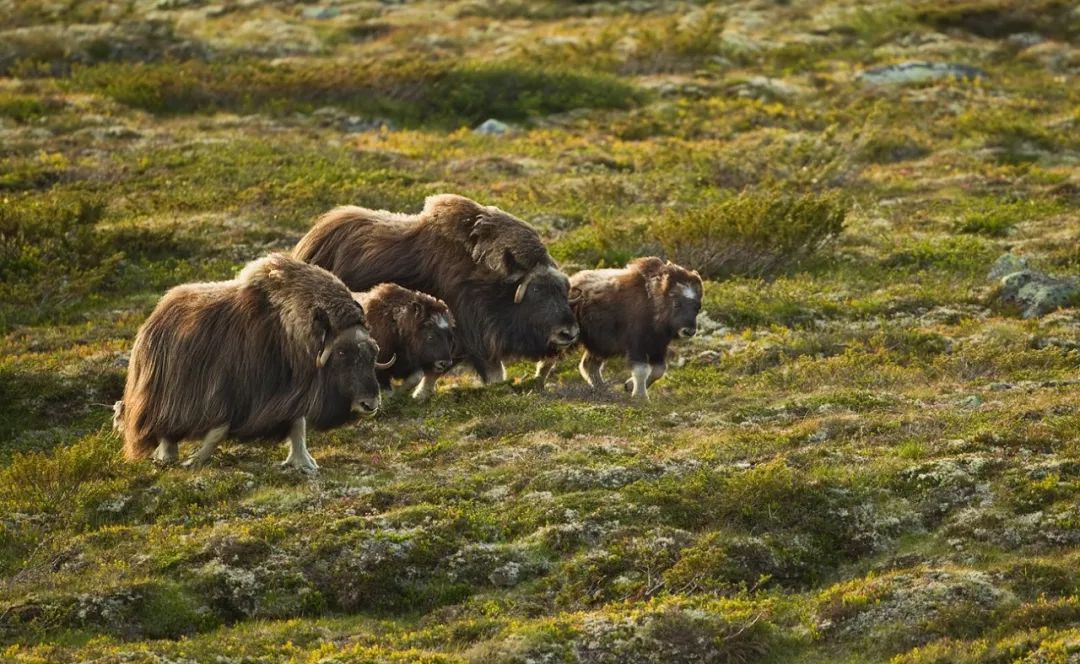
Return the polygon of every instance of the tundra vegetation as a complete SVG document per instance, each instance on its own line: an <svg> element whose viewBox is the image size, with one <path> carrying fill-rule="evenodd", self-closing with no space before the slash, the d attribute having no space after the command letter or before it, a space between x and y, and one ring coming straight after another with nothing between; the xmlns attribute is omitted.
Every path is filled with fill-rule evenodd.
<svg viewBox="0 0 1080 664"><path fill-rule="evenodd" d="M1080 275L1080 18L1075 3L1057 0L652 2L359 2L0 0L0 502L0 658L6 661L435 662L1069 662L1080 652L1080 305L1074 293L1054 312L1028 319L986 274L996 262L1072 279ZM481 388L470 372L451 373L428 403L392 397L378 417L308 438L323 470L317 480L265 463L278 446L225 443L206 468L193 471L126 462L109 422L135 332L166 288L185 281L227 279L250 258L293 246L318 215L341 203L417 213L426 195L451 191L500 207L536 225L567 273L656 253L699 270L706 280L703 315L648 404L587 390L567 360L542 393L527 389L528 362L508 367L515 383ZM906 61L966 65L953 77L926 66L862 73ZM487 118L508 124L503 134L472 131Z"/></svg>

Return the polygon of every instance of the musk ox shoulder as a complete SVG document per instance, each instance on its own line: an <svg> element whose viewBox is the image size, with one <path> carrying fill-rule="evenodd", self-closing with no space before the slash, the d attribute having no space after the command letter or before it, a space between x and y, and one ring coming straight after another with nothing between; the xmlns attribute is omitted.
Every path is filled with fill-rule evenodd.
<svg viewBox="0 0 1080 664"><path fill-rule="evenodd" d="M454 355L454 317L445 303L429 295L390 283L384 283L368 291L354 295L364 308L370 333L382 350L383 355L396 357L396 361L391 367L377 371L380 384L384 389L391 389L391 380L403 380L402 390L414 389L413 398L425 399L433 393L437 379L452 367Z"/></svg>
<svg viewBox="0 0 1080 664"><path fill-rule="evenodd" d="M648 399L648 387L665 374L667 348L674 339L693 337L696 332L696 319L702 303L703 283L698 273L656 257L643 257L630 262L625 268L581 271L571 276L571 303L581 329L581 342L585 349L579 367L580 373L591 386L599 388L604 385L602 370L605 360L624 355L630 363L632 376L624 385L637 398ZM555 367L555 357L538 362L537 375L543 381Z"/></svg>
<svg viewBox="0 0 1080 664"><path fill-rule="evenodd" d="M281 254L274 254L248 264L234 280L176 286L164 295L137 334L130 360L123 400L116 405L114 422L124 439L125 454L130 460L152 456L163 463L177 460L179 441L199 439L202 446L187 463L201 466L223 438L287 440L291 447L286 463L311 472L318 468L305 447L307 413L357 405L373 413L380 404L374 364L378 349L365 328L364 312L343 283L328 272Z"/></svg>
<svg viewBox="0 0 1080 664"><path fill-rule="evenodd" d="M465 197L447 194L429 197L419 215L409 215L352 206L339 207L323 215L294 249L294 256L332 271L353 291L363 291L385 281L430 294L447 302L457 321L457 356L465 359L486 383L505 379L504 358L519 357L538 359L577 340L578 328L568 302L568 281L550 256L536 231L523 221L493 206L484 206Z"/></svg>

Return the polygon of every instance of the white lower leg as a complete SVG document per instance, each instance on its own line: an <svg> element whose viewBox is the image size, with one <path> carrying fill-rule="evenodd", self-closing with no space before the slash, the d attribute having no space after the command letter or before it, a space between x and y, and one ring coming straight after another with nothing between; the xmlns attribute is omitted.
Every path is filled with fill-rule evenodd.
<svg viewBox="0 0 1080 664"><path fill-rule="evenodd" d="M177 442L168 440L160 437L158 446L152 455L153 460L163 464L168 464L175 463L179 457L178 446Z"/></svg>
<svg viewBox="0 0 1080 664"><path fill-rule="evenodd" d="M647 385L647 381L652 371L650 364L640 363L634 363L631 367L631 371L632 397L644 400L648 400Z"/></svg>
<svg viewBox="0 0 1080 664"><path fill-rule="evenodd" d="M228 425L223 425L210 430L203 439L199 450L182 465L188 467L197 468L203 466L216 449L219 444L225 437L228 431Z"/></svg>
<svg viewBox="0 0 1080 664"><path fill-rule="evenodd" d="M434 392L436 383L439 377L438 374L431 372L425 372L412 394L413 398L419 400L425 400L431 396Z"/></svg>
<svg viewBox="0 0 1080 664"><path fill-rule="evenodd" d="M605 382L602 374L603 360L597 357L592 355L586 351L583 355L579 365L579 372L588 384L594 388L598 389L604 386Z"/></svg>
<svg viewBox="0 0 1080 664"><path fill-rule="evenodd" d="M504 364L500 361L497 365L488 367L486 373L485 384L491 384L505 382L507 379L506 369Z"/></svg>
<svg viewBox="0 0 1080 664"><path fill-rule="evenodd" d="M286 466L290 465L306 472L314 472L318 471L318 465L308 452L306 445L306 421L303 416L293 421L287 441L289 445L289 452L287 458L281 465Z"/></svg>
<svg viewBox="0 0 1080 664"><path fill-rule="evenodd" d="M535 378L537 378L541 387L542 387L553 372L557 365L557 358L546 358L537 362L536 369Z"/></svg>

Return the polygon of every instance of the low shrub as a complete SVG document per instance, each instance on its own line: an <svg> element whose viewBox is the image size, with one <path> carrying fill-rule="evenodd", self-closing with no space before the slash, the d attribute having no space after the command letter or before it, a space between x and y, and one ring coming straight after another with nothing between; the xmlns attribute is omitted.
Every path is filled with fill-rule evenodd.
<svg viewBox="0 0 1080 664"><path fill-rule="evenodd" d="M657 224L649 229L666 255L677 263L697 269L704 277L716 279L734 275L759 276L796 266L842 233L849 203L838 193L793 195L767 192L746 192L703 207L669 213Z"/></svg>
<svg viewBox="0 0 1080 664"><path fill-rule="evenodd" d="M122 103L158 114L229 111L245 113L307 111L332 103L355 112L390 117L406 124L432 123L448 127L476 123L490 117L512 121L584 107L625 108L634 105L641 97L635 87L609 76L569 70L506 64L453 64L438 62L363 62L272 65L255 61L224 63L191 61L154 64L109 64L76 68L68 84L75 89L101 93Z"/></svg>

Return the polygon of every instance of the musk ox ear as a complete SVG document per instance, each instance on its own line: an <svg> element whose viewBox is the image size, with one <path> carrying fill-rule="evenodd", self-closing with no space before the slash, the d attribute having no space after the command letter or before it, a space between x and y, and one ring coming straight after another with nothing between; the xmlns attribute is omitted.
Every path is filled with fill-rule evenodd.
<svg viewBox="0 0 1080 664"><path fill-rule="evenodd" d="M422 303L414 301L411 304L412 313L418 320L422 320L425 314L425 309Z"/></svg>

